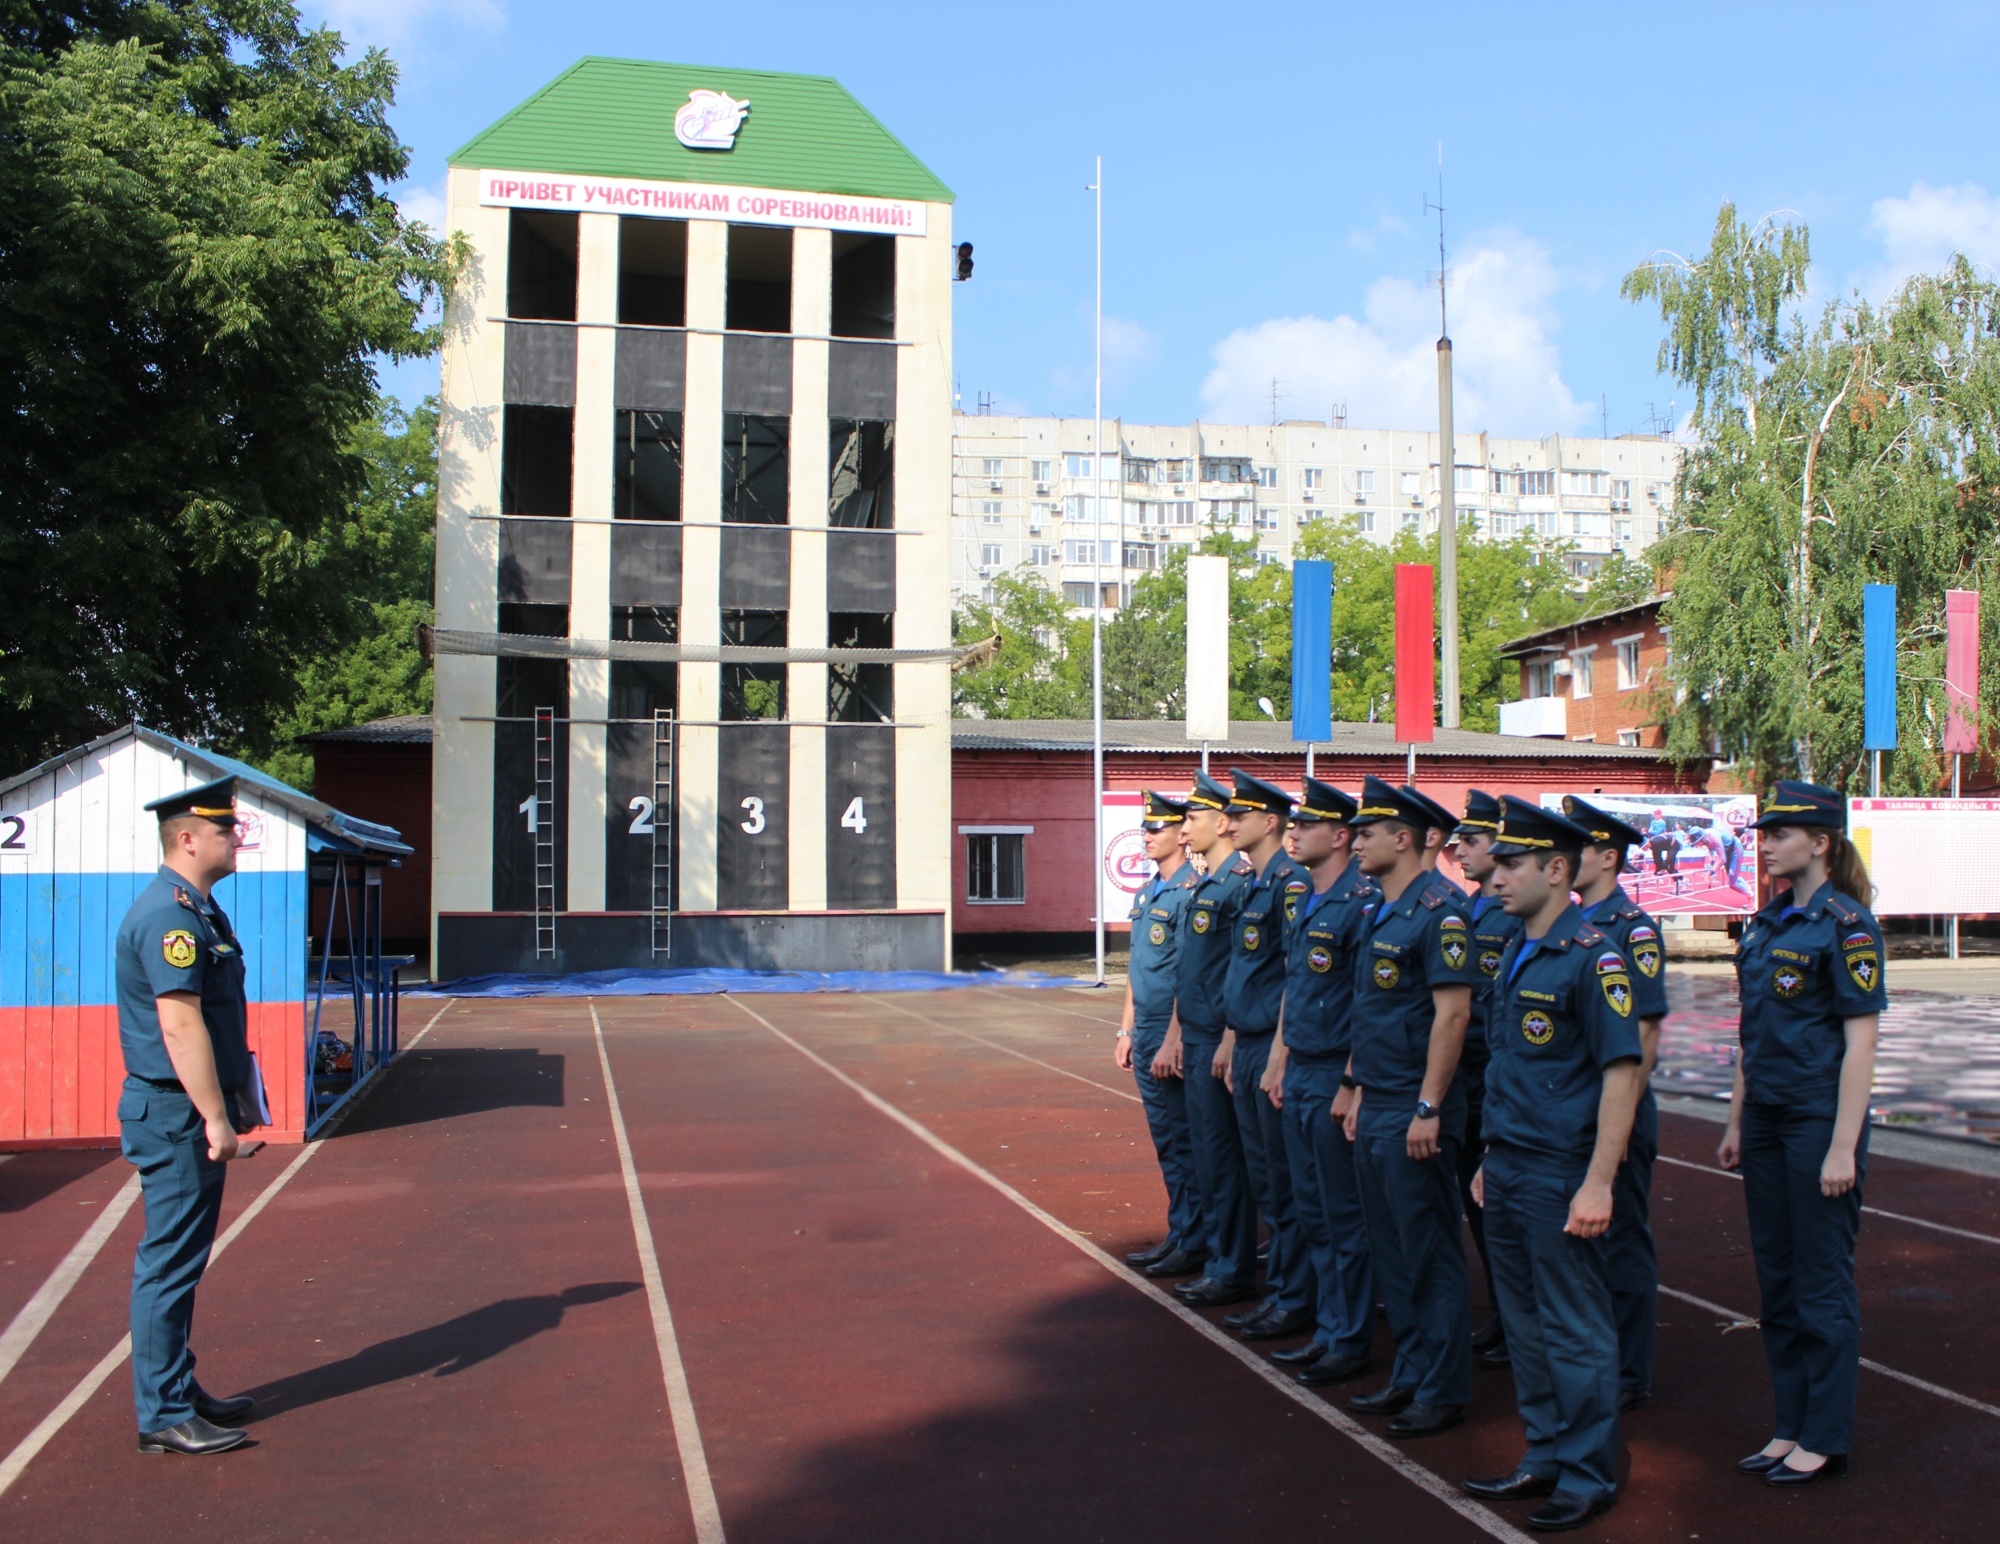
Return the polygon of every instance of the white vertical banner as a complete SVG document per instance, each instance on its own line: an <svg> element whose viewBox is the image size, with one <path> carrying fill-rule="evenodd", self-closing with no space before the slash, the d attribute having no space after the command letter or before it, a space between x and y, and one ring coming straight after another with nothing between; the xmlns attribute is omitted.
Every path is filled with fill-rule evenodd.
<svg viewBox="0 0 2000 1544"><path fill-rule="evenodd" d="M1103 843L1099 866L1099 906L1106 925L1119 927L1128 921L1134 898L1153 876L1155 865L1146 857L1142 828L1144 797L1139 792L1106 791L1101 794Z"/></svg>
<svg viewBox="0 0 2000 1544"><path fill-rule="evenodd" d="M1229 735L1229 559L1221 556L1190 556L1187 567L1187 593L1186 738L1191 741L1225 742Z"/></svg>

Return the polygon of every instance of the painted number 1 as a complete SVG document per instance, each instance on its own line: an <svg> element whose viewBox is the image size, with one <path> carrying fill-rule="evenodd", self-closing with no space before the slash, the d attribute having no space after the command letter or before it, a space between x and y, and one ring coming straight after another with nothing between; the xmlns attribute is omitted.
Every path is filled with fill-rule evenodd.
<svg viewBox="0 0 2000 1544"><path fill-rule="evenodd" d="M746 811L748 818L739 823L743 832L750 835L762 834L766 827L764 800L756 796L747 796L741 802L741 808Z"/></svg>
<svg viewBox="0 0 2000 1544"><path fill-rule="evenodd" d="M526 816L526 830L530 835L538 832L538 796L530 795L517 809Z"/></svg>
<svg viewBox="0 0 2000 1544"><path fill-rule="evenodd" d="M865 834L868 823L865 813L864 798L856 795L847 807L839 821L839 825L858 834Z"/></svg>

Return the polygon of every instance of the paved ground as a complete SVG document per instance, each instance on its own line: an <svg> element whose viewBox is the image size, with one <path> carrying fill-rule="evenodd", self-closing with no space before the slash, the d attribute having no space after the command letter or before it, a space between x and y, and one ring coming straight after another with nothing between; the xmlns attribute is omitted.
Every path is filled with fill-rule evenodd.
<svg viewBox="0 0 2000 1544"><path fill-rule="evenodd" d="M1507 1468L1520 1442L1505 1374L1483 1373L1469 1425L1406 1450L1271 1374L1262 1359L1108 1261L1157 1230L1161 1197L1130 1086L1109 1065L1111 1005L1095 993L983 991L873 998L617 999L593 1005L579 1000L454 1002L328 1142L259 1154L231 1176L229 1218L249 1217L204 1287L197 1341L210 1386L259 1396L254 1447L211 1461L144 1458L132 1451L128 1373L115 1354L138 1213L123 1215L31 1341L1 1330L0 1521L4 1539L656 1539L782 1544L1032 1540L1514 1539L1525 1507L1481 1508L1453 1498L1456 1479ZM2000 1256L2000 1178L1877 1154L1861 1251L1867 1343L1854 1473L1836 1484L1779 1495L1730 1472L1767 1434L1767 1400L1738 1182L1712 1169L1713 1124L1671 1113L1657 1199L1665 1286L1657 1403L1628 1418L1625 1499L1585 1536L1624 1540L1986 1539L2000 1463L2000 1338L1990 1285ZM64 1260L127 1183L123 1165L103 1154L35 1154L0 1165L0 1326L43 1314Z"/></svg>

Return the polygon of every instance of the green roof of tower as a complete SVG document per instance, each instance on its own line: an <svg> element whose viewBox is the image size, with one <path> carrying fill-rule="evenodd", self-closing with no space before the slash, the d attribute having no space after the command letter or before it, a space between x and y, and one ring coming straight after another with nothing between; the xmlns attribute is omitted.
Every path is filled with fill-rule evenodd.
<svg viewBox="0 0 2000 1544"><path fill-rule="evenodd" d="M834 78L587 56L452 154L450 165L760 187L949 203L954 194ZM675 138L674 117L696 88L721 91L750 103L732 150L689 150Z"/></svg>

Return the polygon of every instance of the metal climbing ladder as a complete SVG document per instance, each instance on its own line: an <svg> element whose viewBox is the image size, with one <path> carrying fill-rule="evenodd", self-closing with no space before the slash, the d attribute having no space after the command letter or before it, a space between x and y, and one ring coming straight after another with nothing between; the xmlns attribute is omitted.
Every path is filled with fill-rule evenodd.
<svg viewBox="0 0 2000 1544"><path fill-rule="evenodd" d="M535 949L537 960L555 957L556 867L556 803L555 796L556 758L555 708L538 706L534 714L535 817L533 825L535 868Z"/></svg>
<svg viewBox="0 0 2000 1544"><path fill-rule="evenodd" d="M654 710L653 774L651 832L651 952L656 963L669 959L671 947L671 919L673 899L673 815L677 807L673 783L675 719L671 709Z"/></svg>

